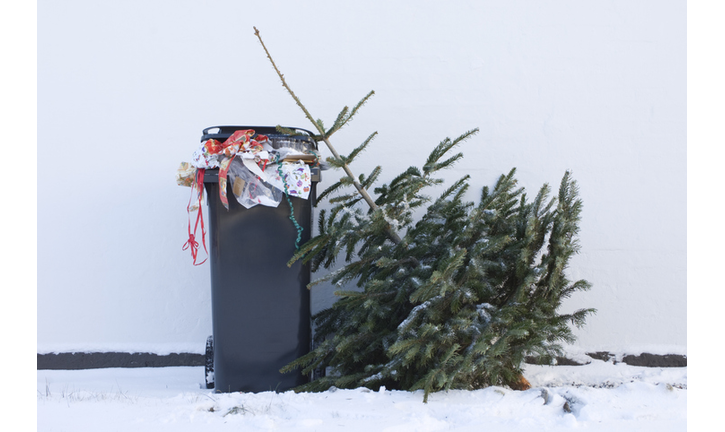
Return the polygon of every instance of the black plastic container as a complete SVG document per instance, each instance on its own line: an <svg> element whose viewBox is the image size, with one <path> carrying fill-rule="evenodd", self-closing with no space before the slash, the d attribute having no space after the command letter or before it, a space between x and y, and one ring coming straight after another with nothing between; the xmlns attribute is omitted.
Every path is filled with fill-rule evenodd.
<svg viewBox="0 0 725 432"><path fill-rule="evenodd" d="M279 370L293 360L309 352L311 340L310 311L310 295L306 285L310 282L310 267L297 262L290 268L286 264L296 251L297 230L290 218L290 207L285 196L277 208L258 205L247 210L237 202L231 190L231 181L227 185L229 209L224 208L219 197L218 170L206 170L204 181L208 199L210 244L209 248L211 279L213 335L213 357L214 387L216 392L237 392L285 391L310 380L299 372L281 374ZM257 133L269 136L273 146L289 146L290 141L316 150L316 143L309 137L292 137L277 133L275 127L245 126L218 126L204 129L201 141L213 138L222 142L237 130L252 129ZM291 197L295 220L303 229L300 245L310 238L313 205L320 168L314 168L309 200Z"/></svg>

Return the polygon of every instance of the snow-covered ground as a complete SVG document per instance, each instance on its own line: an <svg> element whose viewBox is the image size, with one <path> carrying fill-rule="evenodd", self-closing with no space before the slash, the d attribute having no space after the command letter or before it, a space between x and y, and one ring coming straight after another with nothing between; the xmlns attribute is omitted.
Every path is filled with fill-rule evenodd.
<svg viewBox="0 0 725 432"><path fill-rule="evenodd" d="M329 391L322 393L271 392L218 394L202 387L204 367L126 368L79 370L37 370L37 430L42 432L57 431L123 431L146 432L171 431L253 431L262 430L291 431L434 431L445 430L468 431L553 431L577 429L591 431L685 431L687 427L687 368L646 368L596 360L586 366L527 366L525 375L534 388L526 391L513 391L507 388L495 387L474 391L451 391L432 394L427 405L422 402L422 392L359 389Z"/></svg>

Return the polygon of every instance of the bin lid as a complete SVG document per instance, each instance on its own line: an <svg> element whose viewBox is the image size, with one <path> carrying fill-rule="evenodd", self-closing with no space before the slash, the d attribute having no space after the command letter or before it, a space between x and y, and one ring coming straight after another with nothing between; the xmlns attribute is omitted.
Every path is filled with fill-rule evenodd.
<svg viewBox="0 0 725 432"><path fill-rule="evenodd" d="M201 142L213 139L223 142L236 131L241 130L254 130L255 134L261 134L267 136L272 147L276 149L284 147L293 148L299 151L307 153L311 150L317 151L318 148L317 143L313 138L314 134L310 131L305 129L294 127L284 127L299 133L299 135L292 135L280 133L275 126L228 125L221 126L211 126L203 129L202 133ZM311 168L312 182L316 183L321 181L320 170L327 170L329 167L323 162L319 162L317 166ZM204 182L209 183L218 182L218 169L209 169L204 176Z"/></svg>
<svg viewBox="0 0 725 432"><path fill-rule="evenodd" d="M211 139L214 139L222 142L238 130L254 130L256 134L266 135L269 139L272 147L277 148L286 147L293 148L300 151L317 150L317 142L311 137L315 135L308 130L295 127L284 127L299 133L299 135L291 135L280 133L275 126L247 126L243 125L237 126L226 125L224 126L213 126L205 128L202 133L201 142Z"/></svg>

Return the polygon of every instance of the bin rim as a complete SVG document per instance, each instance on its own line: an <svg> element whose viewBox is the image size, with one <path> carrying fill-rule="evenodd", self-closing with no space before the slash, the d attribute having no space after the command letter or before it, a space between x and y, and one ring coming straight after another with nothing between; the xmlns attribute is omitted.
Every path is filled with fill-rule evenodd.
<svg viewBox="0 0 725 432"><path fill-rule="evenodd" d="M238 125L217 125L204 128L202 132L201 143L209 139L216 139L222 141L229 137L233 133L238 130L245 130L250 129L255 131L255 135L258 134L266 135L270 137L297 137L294 135L289 135L278 132L276 126L260 126ZM299 137L304 138L308 138L314 145L316 150L318 148L316 140L313 138L314 134L309 130L297 127L282 126L295 131L304 132L304 134L300 134ZM216 129L218 130L212 133L209 132Z"/></svg>

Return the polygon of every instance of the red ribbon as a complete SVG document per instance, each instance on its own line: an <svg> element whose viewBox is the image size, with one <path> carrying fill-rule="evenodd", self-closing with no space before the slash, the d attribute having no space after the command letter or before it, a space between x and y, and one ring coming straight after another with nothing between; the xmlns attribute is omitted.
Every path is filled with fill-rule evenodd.
<svg viewBox="0 0 725 432"><path fill-rule="evenodd" d="M213 139L208 140L205 144L208 151L213 154L225 155L227 158L223 160L220 164L218 176L219 178L219 190L220 200L225 208L229 211L229 205L226 191L227 180L229 167L239 151L255 149L259 151L264 149L262 142L267 142L269 138L265 135L257 134L256 139L251 138L256 132L251 129L246 130L238 130L233 133L222 143ZM266 167L266 160L264 166ZM237 145L236 149L233 148Z"/></svg>
<svg viewBox="0 0 725 432"><path fill-rule="evenodd" d="M188 230L189 238L183 245L182 250L190 249L194 265L200 265L207 261L209 256L205 241L206 236L202 213L203 181L205 169L201 168L196 170L196 175L187 209L189 215ZM258 134L255 139L250 138L255 134L254 130L237 130L222 143L213 139L207 140L204 144L209 154L224 155L228 158L222 161L219 172L220 199L225 208L229 209L228 200L226 194L226 185L229 166L236 155L247 143L250 148L264 149L261 143L269 140L267 136ZM191 206L195 188L197 190L198 202L197 215L193 233L191 229ZM196 239L196 235L199 225L201 225L202 244L207 255L204 261L197 263L199 243Z"/></svg>
<svg viewBox="0 0 725 432"><path fill-rule="evenodd" d="M219 178L219 188L220 200L226 209L229 210L229 206L228 201L226 190L227 190L227 181L228 171L232 161L235 158L236 154L233 154L230 158L223 160L220 164L218 176Z"/></svg>
<svg viewBox="0 0 725 432"><path fill-rule="evenodd" d="M188 226L189 238L182 248L182 250L190 249L194 265L202 265L208 258L208 253L205 241L206 234L205 232L202 212L203 180L205 172L205 169L197 169L195 181L187 208L187 212L191 214L191 206L194 189L198 191L197 217L193 233L192 234L190 218L189 216ZM201 225L201 229L202 243L207 256L202 262L196 263L197 260L199 244L195 238L198 226Z"/></svg>

